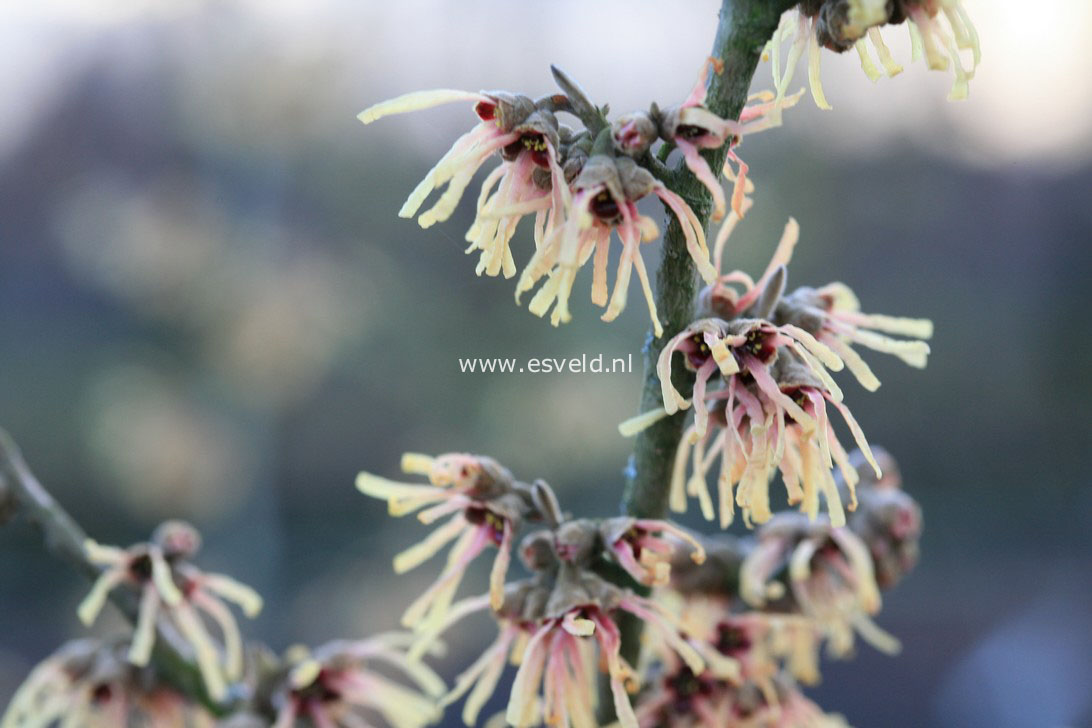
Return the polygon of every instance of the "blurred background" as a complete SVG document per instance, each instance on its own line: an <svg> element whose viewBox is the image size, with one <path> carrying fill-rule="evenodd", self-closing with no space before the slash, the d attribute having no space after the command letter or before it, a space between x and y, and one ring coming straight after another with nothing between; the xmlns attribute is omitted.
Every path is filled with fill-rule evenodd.
<svg viewBox="0 0 1092 728"><path fill-rule="evenodd" d="M404 196L474 119L460 104L362 126L354 117L363 107L406 91L440 87L550 93L549 63L558 63L616 112L683 99L711 45L718 2L559 1L535 6L501 0L354 2L347 0L43 0L0 5L0 384L0 418L42 480L98 540L125 544L143 539L164 517L190 518L207 537L202 566L232 574L261 590L269 605L250 631L277 648L394 628L400 611L439 571L434 563L395 580L389 559L426 532L355 492L352 479L361 468L394 478L402 451L491 453L524 479L546 478L569 508L588 515L615 513L630 443L614 427L635 412L641 374L460 374L458 357L623 356L643 343L648 319L636 288L621 319L607 326L587 300L588 270L577 281L573 322L559 331L512 304L513 281L475 277L461 237L471 219L472 192L450 222L425 230L395 216ZM834 111L820 113L806 97L780 130L748 138L741 149L757 186L756 205L732 239L726 265L760 273L789 214L803 227L789 285L843 280L857 290L866 310L934 319L937 332L928 369L918 372L880 354L867 357L885 385L873 395L844 378L847 399L872 442L892 449L927 519L921 565L887 600L878 623L903 639L904 653L893 660L862 646L856 661L827 665L815 698L859 726L1092 727L1092 490L1089 474L1092 334L1092 87L1081 74L1092 66L1092 7L1075 0L965 0L982 38L984 60L966 103L946 103L951 77L911 63L903 29L885 34L907 71L873 86L852 55L823 54L823 80ZM0 532L0 705L32 665L81 630L74 609L88 585L42 551L37 535L19 520ZM450 678L493 633L487 618L456 634L442 671ZM532 240L524 227L513 244L519 263ZM484 563L467 580L466 594L485 585ZM754 89L769 88L769 65L763 65ZM655 243L643 251L650 268L659 257Z"/></svg>

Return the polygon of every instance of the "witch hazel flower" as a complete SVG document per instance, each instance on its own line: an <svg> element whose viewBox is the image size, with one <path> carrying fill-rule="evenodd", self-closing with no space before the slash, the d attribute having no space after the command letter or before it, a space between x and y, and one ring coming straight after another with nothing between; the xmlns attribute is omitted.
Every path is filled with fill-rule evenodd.
<svg viewBox="0 0 1092 728"><path fill-rule="evenodd" d="M981 50L977 32L961 0L902 0L897 3L892 22L903 14L908 18L913 51L913 61L924 56L930 70L946 71L951 64L955 78L948 100L961 100L966 98L969 92L969 82L974 76L981 59ZM969 69L963 66L961 51L969 51L971 55L971 65Z"/></svg>
<svg viewBox="0 0 1092 728"><path fill-rule="evenodd" d="M816 377L813 369L807 366L793 352L786 352L775 365L773 373L782 391L795 400L803 410L815 420L816 428L807 432L792 422L784 429L784 452L778 464L792 504L800 503L800 510L814 521L819 511L819 495L824 496L833 526L845 525L846 519L832 469L835 463L849 492L849 511L857 509L856 485L859 479L858 471L835 433L827 406L838 410L850 430L859 449L878 478L882 473L861 427L842 400L841 393Z"/></svg>
<svg viewBox="0 0 1092 728"><path fill-rule="evenodd" d="M317 728L359 728L373 724L376 715L395 728L421 728L439 719L441 714L435 700L447 690L443 681L425 664L407 658L404 649L413 637L409 635L393 633L358 641L334 641L311 651L303 647L291 648L286 656L287 667L283 684L272 698L278 714L272 728L293 728L305 720ZM376 670L377 665L393 670L410 680L409 686L396 681Z"/></svg>
<svg viewBox="0 0 1092 728"><path fill-rule="evenodd" d="M619 429L628 436L660 418L694 405L695 422L687 431L677 452L668 502L675 512L685 512L687 495L698 498L704 516L712 521L715 509L704 477L718 454L723 464L717 481L721 527L726 527L734 520L734 503L740 505L746 523L763 522L771 517L767 484L782 456L784 434L791 423L805 433L813 433L820 424L798 402L783 391L771 371L781 349L795 350L798 342L768 322L757 319L699 319L664 346L658 365L665 406L624 423ZM696 374L693 399L683 398L671 381L671 356L681 352L685 367ZM693 476L683 485L688 455L693 454ZM707 387L712 377L723 378L723 386L712 390ZM722 434L709 449L704 446L713 430Z"/></svg>
<svg viewBox="0 0 1092 728"><path fill-rule="evenodd" d="M227 695L227 682L240 679L243 669L243 644L235 619L223 600L235 603L249 617L254 618L262 609L262 599L254 590L224 575L204 573L188 562L200 549L200 535L191 525L180 521L168 521L158 527L150 542L138 544L126 549L101 545L89 539L84 545L88 561L105 568L77 610L80 620L90 627L101 611L110 592L122 585L129 585L139 590L141 596L137 623L128 652L128 662L142 667L149 663L156 636L156 622L161 616L173 625L191 647L209 695L220 701ZM221 631L222 650L209 632L202 615L212 620Z"/></svg>
<svg viewBox="0 0 1092 728"><path fill-rule="evenodd" d="M514 277L517 269L510 250L510 243L522 218L533 213L535 217L535 239L537 245L558 224L570 202L570 194L565 174L559 163L559 145L562 135L571 136L573 131L559 125L551 112L537 109L513 130L521 134L520 140L501 150L502 162L484 181L478 198L476 218L465 236L470 245L466 252L481 251L476 273L494 276L503 271L505 278Z"/></svg>
<svg viewBox="0 0 1092 728"><path fill-rule="evenodd" d="M720 664L732 669L718 672L710 668L717 663L707 657L708 670L696 674L660 644L653 641L651 648L653 659L645 666L645 683L650 686L642 695L635 709L641 726L655 727L720 728L730 716L733 727L768 706L778 707L787 700L785 690L795 678L812 685L819 680L817 653L821 638L812 619L798 614L734 611L739 607L734 598L697 592L662 591L656 597L666 609L679 616L680 629L692 640L708 647L701 655L715 654ZM709 571L710 566L697 566L695 570Z"/></svg>
<svg viewBox="0 0 1092 728"><path fill-rule="evenodd" d="M729 713L732 726L743 728L850 728L843 717L837 714L829 714L804 695L796 684L782 675L775 680L776 692L774 699L754 686L744 686L735 694Z"/></svg>
<svg viewBox="0 0 1092 728"><path fill-rule="evenodd" d="M679 633L675 617L655 602L609 583L589 570L600 548L596 525L581 520L564 522L554 529L554 551L559 562L551 592L537 623L537 629L526 648L508 705L507 718L512 725L520 726L542 681L546 723L568 725L565 709L557 704L563 700L571 700L572 690L578 687L589 694L593 687L589 682L566 681L566 666L557 664L556 642L564 643L574 638L596 641L601 659L605 661L616 715L623 728L637 728L638 723L627 693L636 686L634 668L621 657L621 637L614 616L617 611L627 612L641 619L655 636L664 641L696 672L704 671L705 663L698 650Z"/></svg>
<svg viewBox="0 0 1092 728"><path fill-rule="evenodd" d="M655 102L647 112L639 111L625 114L611 125L615 151L639 161L649 150L658 137L682 151L685 165L709 191L713 199L712 221L720 221L726 213L726 200L722 184L707 162L701 155L701 151L729 146L723 172L734 184L731 199L732 210L741 218L746 212L745 194L754 190L747 177L748 167L736 154L735 150L745 134L751 134L780 125L780 116L774 114L773 94L766 92L753 95L747 100L759 102L744 107L737 121L720 118L705 106L710 68L718 74L724 72L721 59L710 58L703 66L696 84L687 98L680 105L661 108ZM799 94L784 100L778 110L794 105ZM737 165L738 171L731 168L733 162Z"/></svg>
<svg viewBox="0 0 1092 728"><path fill-rule="evenodd" d="M649 586L664 586L670 582L671 562L681 543L690 547L690 557L694 564L702 564L705 559L704 547L692 534L676 525L658 519L638 519L630 517L618 517L603 521L598 528L607 549L618 563L639 583Z"/></svg>
<svg viewBox="0 0 1092 728"><path fill-rule="evenodd" d="M723 72L723 62L711 57L703 67L696 84L687 99L677 107L668 108L656 115L664 139L675 144L682 153L687 167L712 194L714 203L712 219L716 223L723 219L726 209L724 189L701 154L701 150L729 146L722 174L734 183L731 199L731 209L740 219L745 215L744 194L750 191L748 184L748 165L739 158L735 150L745 136L781 125L781 110L794 106L800 94L783 97L780 104L773 104L774 95L763 91L748 98L756 103L744 106L737 121L722 119L704 106L710 69L719 74ZM735 171L731 166L732 161L738 166Z"/></svg>
<svg viewBox="0 0 1092 728"><path fill-rule="evenodd" d="M721 658L735 662L737 677L728 681L737 684L744 680L755 683L768 692L770 678L786 670L796 679L814 685L819 679L818 649L823 635L811 617L790 611L783 585L774 581L768 585L765 611L742 611L748 606L739 593L739 573L754 544L753 540L728 537L708 542L708 561L701 565L692 565L680 560L675 561L671 589L662 591L656 597L678 616L681 629L693 637L714 647Z"/></svg>
<svg viewBox="0 0 1092 728"><path fill-rule="evenodd" d="M477 205L477 217L465 237L471 244L466 252L481 251L476 273L494 276L503 271L506 277L512 277L517 270L508 245L521 218L529 213L550 211L557 216L567 204L568 193L558 156L559 123L548 105L539 105L528 97L501 91L476 93L451 90L435 90L411 93L369 107L357 117L366 125L386 116L425 109L446 103L470 101L480 122L471 131L463 135L415 188L398 213L403 218L418 216L419 225L426 228L451 216L478 169L494 154L499 154L503 162L484 181ZM421 207L432 192L446 186L434 206L418 215ZM547 177L534 174L539 170L547 170Z"/></svg>
<svg viewBox="0 0 1092 728"><path fill-rule="evenodd" d="M799 514L785 513L779 515L760 531L758 544L745 560L740 571L740 593L744 600L756 608L762 608L770 601L787 595L784 586L775 576L787 570L790 596L796 611L813 620L827 639L828 650L835 656L845 656L852 650L855 632L877 649L888 654L898 653L900 646L898 640L881 629L870 618L880 610L881 599L868 546L851 530L819 521L812 522Z"/></svg>
<svg viewBox="0 0 1092 728"><path fill-rule="evenodd" d="M654 646L657 661L648 671L653 688L643 695L635 709L641 726L674 726L700 728L721 728L727 715L740 717L748 715L760 704L779 705L783 665L795 662L794 653L799 653L807 660L815 681L819 678L815 661L815 630L809 620L798 615L768 614L757 612L733 613L720 601L698 597L673 601L672 607L681 612L683 629L707 645L722 663L732 667L731 671L717 673L710 670L696 674L667 651Z"/></svg>
<svg viewBox="0 0 1092 728"><path fill-rule="evenodd" d="M130 725L189 726L196 728L212 728L214 720L203 708L192 704L173 690L157 685L151 672L133 667L126 659L124 644L85 639L68 643L36 667L15 693L0 721L0 728L51 728L55 726L78 726L82 728L113 728Z"/></svg>
<svg viewBox="0 0 1092 728"><path fill-rule="evenodd" d="M593 728L597 725L595 683L597 665L604 666L609 676L613 701L622 727L637 728L628 692L636 687L636 670L621 657L621 636L614 617L621 610L641 618L653 633L672 647L694 670L704 671L704 662L698 651L677 630L674 616L657 604L610 583L591 571L591 566L604 550L604 538L599 524L586 520L558 522L559 509L546 498L538 497L550 529L533 533L525 539L519 550L524 565L533 573L531 578L507 585L501 608L493 610L500 627L498 638L473 665L457 677L452 692L441 701L447 705L468 694L462 717L471 725L495 688L508 660L519 665L504 715L509 725L519 727L539 724ZM441 627L428 638L433 639L461 618L489 607L488 594L454 604ZM655 524L649 530L662 533L664 524ZM618 534L620 527L605 529L610 534Z"/></svg>
<svg viewBox="0 0 1092 728"><path fill-rule="evenodd" d="M771 58L779 96L783 95L790 82L796 65L806 49L808 56L809 85L817 105L825 110L830 108L822 88L820 69L821 47L840 53L853 48L857 50L863 71L874 82L884 75L892 78L903 70L893 57L880 32L880 27L887 24L897 25L907 20L913 49L912 60L916 61L924 55L929 69L944 71L953 68L955 80L948 97L952 101L965 99L981 57L977 33L960 0L807 0L800 4L795 12L786 14L778 30L767 45L766 54ZM780 46L790 36L792 40L784 71L780 71ZM964 67L962 52L971 53L971 66ZM872 59L869 42L884 71L878 69Z"/></svg>
<svg viewBox="0 0 1092 728"><path fill-rule="evenodd" d="M859 344L894 354L913 366L924 367L930 347L921 339L932 335L931 321L860 313L860 304L847 286L837 283L818 289L803 287L785 296L786 268L799 237L799 225L790 219L766 270L757 282L740 270L723 275L699 294L697 308L703 317L684 330L664 347L657 365L665 407L635 417L619 426L624 435L631 435L660 418L694 405L695 417L676 454L669 500L674 511L685 512L687 496L697 498L706 519L714 519L714 505L705 478L718 457L721 463L717 484L721 525L726 526L734 519L732 491L747 523L766 521L771 515L767 485L775 470L781 470L790 502L814 519L822 495L834 525L844 525L846 518L832 471L836 465L848 489L850 511L856 506L855 485L859 478L833 428L830 410L837 410L878 478L881 474L861 428L843 401L843 393L830 374L848 367L868 390L880 384L851 344ZM671 382L672 364L676 351L695 378L693 399L684 398ZM725 233L734 223L728 219L718 235L718 255ZM909 340L894 339L878 332L920 337Z"/></svg>
<svg viewBox="0 0 1092 728"><path fill-rule="evenodd" d="M492 544L498 548L490 576L490 591L493 604L500 605L514 536L522 521L533 514L534 507L528 486L517 483L508 471L490 458L465 454L449 454L435 457L410 454L403 457L402 467L405 472L429 476L430 486L394 482L366 473L359 473L356 484L361 493L388 501L391 515L400 516L419 511L417 519L428 526L447 516L449 518L422 541L397 555L394 560L395 573L404 573L424 563L454 540L441 576L403 613L403 626L422 629L442 618L452 601L468 565Z"/></svg>
<svg viewBox="0 0 1092 728"><path fill-rule="evenodd" d="M916 368L925 368L930 348L926 341L933 333L933 323L927 319L861 313L860 301L850 288L842 283L832 283L817 289L802 287L782 297L773 313L773 320L784 328L792 327L805 332L834 352L867 391L875 391L881 383L854 348L854 344L896 356L905 363ZM897 340L886 334L908 337Z"/></svg>
<svg viewBox="0 0 1092 728"><path fill-rule="evenodd" d="M712 520L714 510L704 477L718 454L723 462L717 482L721 527L729 525L734 517L734 504L739 505L746 522L764 522L771 517L767 483L783 458L786 432L793 427L808 438L818 430L825 433L825 424L782 389L772 369L780 357L804 350L810 358L808 366L822 382L829 378L819 360L835 365L835 360L811 337L792 330L785 331L762 319L701 319L684 330L664 348L658 366L664 398L664 409L639 418L636 426L626 427L626 432L693 405L696 418L677 451L669 499L670 506L679 513L686 510L686 494L698 498L705 518ZM671 382L671 355L680 352L685 366L696 374L693 399L684 399ZM688 453L693 455L692 476L683 487ZM723 379L723 386L711 391L707 385L713 376ZM708 449L704 445L714 431L720 435Z"/></svg>
<svg viewBox="0 0 1092 728"><path fill-rule="evenodd" d="M657 238L660 232L654 221L638 212L635 201L654 193L675 215L685 235L688 251L703 278L712 281L716 274L710 263L703 227L696 215L681 197L667 188L630 158L613 156L610 148L610 129L605 129L597 141L592 154L571 184L572 204L567 218L545 239L521 274L516 290L516 302L546 275L546 280L531 300L528 310L541 317L553 307L550 322L556 325L570 321L569 300L577 271L593 257L592 303L606 307L602 320L613 321L624 310L632 271L636 269L645 296L656 335L661 336L663 329L658 318L650 281L639 250L640 244ZM607 268L611 235L616 229L623 245L613 290L608 300Z"/></svg>
<svg viewBox="0 0 1092 728"><path fill-rule="evenodd" d="M883 477L873 479L871 470L867 468L860 453L850 453L850 460L861 475L861 482L858 488L860 495L860 507L851 516L849 525L867 545L873 561L877 584L882 589L892 588L917 564L923 522L921 508L901 487L901 479L895 459L884 449L876 448L875 457L882 467Z"/></svg>

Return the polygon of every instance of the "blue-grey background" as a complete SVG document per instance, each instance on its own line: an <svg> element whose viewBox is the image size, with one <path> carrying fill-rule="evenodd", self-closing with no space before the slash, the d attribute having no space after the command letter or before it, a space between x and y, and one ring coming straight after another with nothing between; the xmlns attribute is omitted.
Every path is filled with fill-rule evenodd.
<svg viewBox="0 0 1092 728"><path fill-rule="evenodd" d="M425 533L416 523L394 521L351 486L360 468L393 477L402 451L491 453L526 479L545 477L570 509L591 515L615 512L628 448L614 424L634 413L641 374L472 375L458 373L457 357L623 355L640 347L648 323L635 286L624 316L607 326L587 301L588 271L577 282L573 323L557 331L512 303L513 281L476 278L462 248L473 192L450 222L425 231L395 215L403 197L473 118L458 104L362 127L354 114L377 100L420 88L506 88L537 95L551 90L547 64L558 63L616 111L682 99L711 43L717 2L400 2L212 0L46 0L0 7L0 425L16 436L34 470L95 537L107 542L136 542L168 515L192 519L208 538L202 563L259 587L269 606L250 632L278 648L393 628L401 610L438 571L433 563L395 580L389 558ZM947 105L948 77L914 64L899 78L872 86L850 57L824 57L824 81L835 111L821 112L806 98L779 130L747 139L741 150L758 188L755 207L731 241L728 265L760 273L789 214L802 224L792 283L847 282L871 311L933 318L937 331L928 369L912 370L881 354L868 357L885 386L872 395L843 377L848 401L871 439L898 454L907 487L925 507L926 529L920 569L888 596L879 623L903 639L904 654L893 660L863 647L856 661L827 665L816 699L860 726L1092 727L1092 490L1089 483L1092 230L1092 90L1080 74L1092 61L1084 36L1092 13L1083 3L967 0L986 53L968 102ZM88 585L42 552L35 532L19 521L0 530L0 704L34 663L81 630L73 610ZM493 633L485 618L456 634L441 668L450 678ZM531 242L525 228L515 241L517 260L526 260ZM484 588L484 564L477 565L464 593ZM651 268L659 256L655 243L643 251ZM770 86L765 65L754 88ZM892 45L907 60L901 31ZM97 632L120 626L104 617Z"/></svg>

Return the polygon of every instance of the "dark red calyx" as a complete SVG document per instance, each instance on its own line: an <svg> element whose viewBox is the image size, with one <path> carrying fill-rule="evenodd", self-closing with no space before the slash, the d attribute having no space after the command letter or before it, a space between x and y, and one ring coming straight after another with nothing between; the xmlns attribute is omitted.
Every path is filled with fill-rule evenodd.
<svg viewBox="0 0 1092 728"><path fill-rule="evenodd" d="M474 110L478 117L483 121L493 121L496 117L496 105L490 102L484 101L480 101L475 105Z"/></svg>
<svg viewBox="0 0 1092 728"><path fill-rule="evenodd" d="M605 222L611 222L617 219L620 215L620 207L608 191L604 190L596 195L593 199L591 205L591 210L594 215Z"/></svg>

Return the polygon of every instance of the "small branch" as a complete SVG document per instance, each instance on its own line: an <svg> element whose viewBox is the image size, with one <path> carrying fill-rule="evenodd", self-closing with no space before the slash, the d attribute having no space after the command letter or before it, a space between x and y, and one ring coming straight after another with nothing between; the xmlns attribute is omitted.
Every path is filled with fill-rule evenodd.
<svg viewBox="0 0 1092 728"><path fill-rule="evenodd" d="M84 546L88 535L41 484L28 467L13 439L4 431L0 429L0 513L11 513L23 516L41 532L47 550L71 566L91 582L100 577L100 568L87 559ZM152 659L159 677L182 694L203 705L217 715L224 715L227 708L212 700L207 693L198 668L181 644L180 638L160 623ZM111 601L131 623L135 623L139 609L139 596L131 590L115 589L110 596Z"/></svg>

